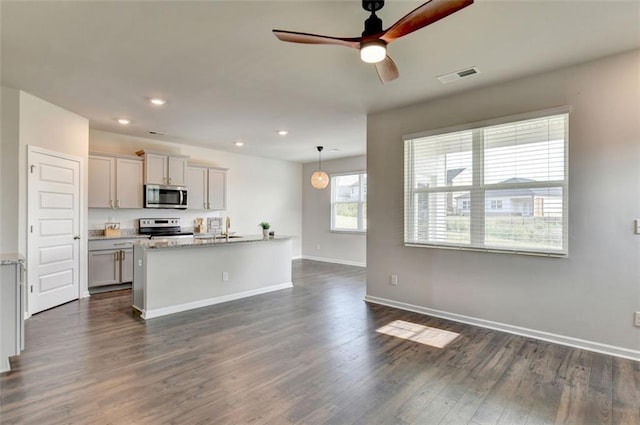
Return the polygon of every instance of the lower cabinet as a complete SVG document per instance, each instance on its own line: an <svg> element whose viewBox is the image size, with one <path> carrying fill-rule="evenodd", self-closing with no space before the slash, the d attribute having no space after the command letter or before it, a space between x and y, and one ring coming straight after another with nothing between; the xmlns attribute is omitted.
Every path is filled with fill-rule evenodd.
<svg viewBox="0 0 640 425"><path fill-rule="evenodd" d="M23 296L24 292L23 277L23 263L12 263L0 265L0 323L3 323L0 327L0 373L8 371L10 368L9 357L20 354L24 347L24 307Z"/></svg>
<svg viewBox="0 0 640 425"><path fill-rule="evenodd" d="M89 288L133 282L133 250L131 246L131 241L108 243L112 241L98 240L100 241L89 241L89 277L88 284ZM99 242L98 246L93 242Z"/></svg>

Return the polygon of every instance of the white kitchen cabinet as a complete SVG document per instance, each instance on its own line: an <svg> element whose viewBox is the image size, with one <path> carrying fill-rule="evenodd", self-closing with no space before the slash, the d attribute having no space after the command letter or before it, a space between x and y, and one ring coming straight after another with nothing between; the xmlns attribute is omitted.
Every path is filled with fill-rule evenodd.
<svg viewBox="0 0 640 425"><path fill-rule="evenodd" d="M133 240L120 239L112 240L106 240L89 241L89 288L133 282L133 251L132 246Z"/></svg>
<svg viewBox="0 0 640 425"><path fill-rule="evenodd" d="M4 372L10 369L9 357L20 354L24 347L24 321L23 317L24 305L23 298L24 294L23 271L23 263L18 261L7 263L3 263L0 267L0 322L2 325L0 328L0 372Z"/></svg>
<svg viewBox="0 0 640 425"><path fill-rule="evenodd" d="M187 156L165 154L143 151L138 151L137 154L144 157L144 184L170 185L187 186Z"/></svg>
<svg viewBox="0 0 640 425"><path fill-rule="evenodd" d="M208 209L213 210L222 210L226 209L226 170L216 169L210 168L208 171Z"/></svg>
<svg viewBox="0 0 640 425"><path fill-rule="evenodd" d="M101 250L99 251L89 251L89 280L88 287L92 287L116 284L120 283L120 270L119 250Z"/></svg>
<svg viewBox="0 0 640 425"><path fill-rule="evenodd" d="M207 210L207 201L208 197L207 193L208 175L208 169L204 167L187 166L187 171L188 201L187 207L188 209L203 210Z"/></svg>
<svg viewBox="0 0 640 425"><path fill-rule="evenodd" d="M226 169L217 168L202 166L189 166L187 169L187 184L189 189L188 196L188 209L205 210L222 210L226 209Z"/></svg>
<svg viewBox="0 0 640 425"><path fill-rule="evenodd" d="M95 154L89 156L89 193L88 208L143 208L143 161L136 158L116 157Z"/></svg>

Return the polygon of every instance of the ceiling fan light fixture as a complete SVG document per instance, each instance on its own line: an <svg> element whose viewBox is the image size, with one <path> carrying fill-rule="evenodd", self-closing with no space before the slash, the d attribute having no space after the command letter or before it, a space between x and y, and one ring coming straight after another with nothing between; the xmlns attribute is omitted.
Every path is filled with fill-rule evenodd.
<svg viewBox="0 0 640 425"><path fill-rule="evenodd" d="M360 51L360 56L362 61L368 63L376 63L380 62L385 59L386 55L386 44L383 40L377 39L376 40L366 41L361 42Z"/></svg>

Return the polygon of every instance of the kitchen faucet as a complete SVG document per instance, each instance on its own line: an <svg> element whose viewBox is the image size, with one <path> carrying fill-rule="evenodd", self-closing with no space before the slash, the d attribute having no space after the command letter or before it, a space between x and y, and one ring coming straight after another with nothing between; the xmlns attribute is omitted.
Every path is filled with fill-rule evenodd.
<svg viewBox="0 0 640 425"><path fill-rule="evenodd" d="M226 242L228 242L229 238L230 219L229 217L226 217L225 224L225 234Z"/></svg>

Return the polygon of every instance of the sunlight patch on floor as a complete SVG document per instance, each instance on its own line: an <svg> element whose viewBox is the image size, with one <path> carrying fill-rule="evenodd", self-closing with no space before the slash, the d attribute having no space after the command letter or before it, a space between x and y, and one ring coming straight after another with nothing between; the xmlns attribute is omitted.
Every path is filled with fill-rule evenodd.
<svg viewBox="0 0 640 425"><path fill-rule="evenodd" d="M400 320L396 320L377 329L376 332L388 335L439 348L444 348L460 334L448 331Z"/></svg>

